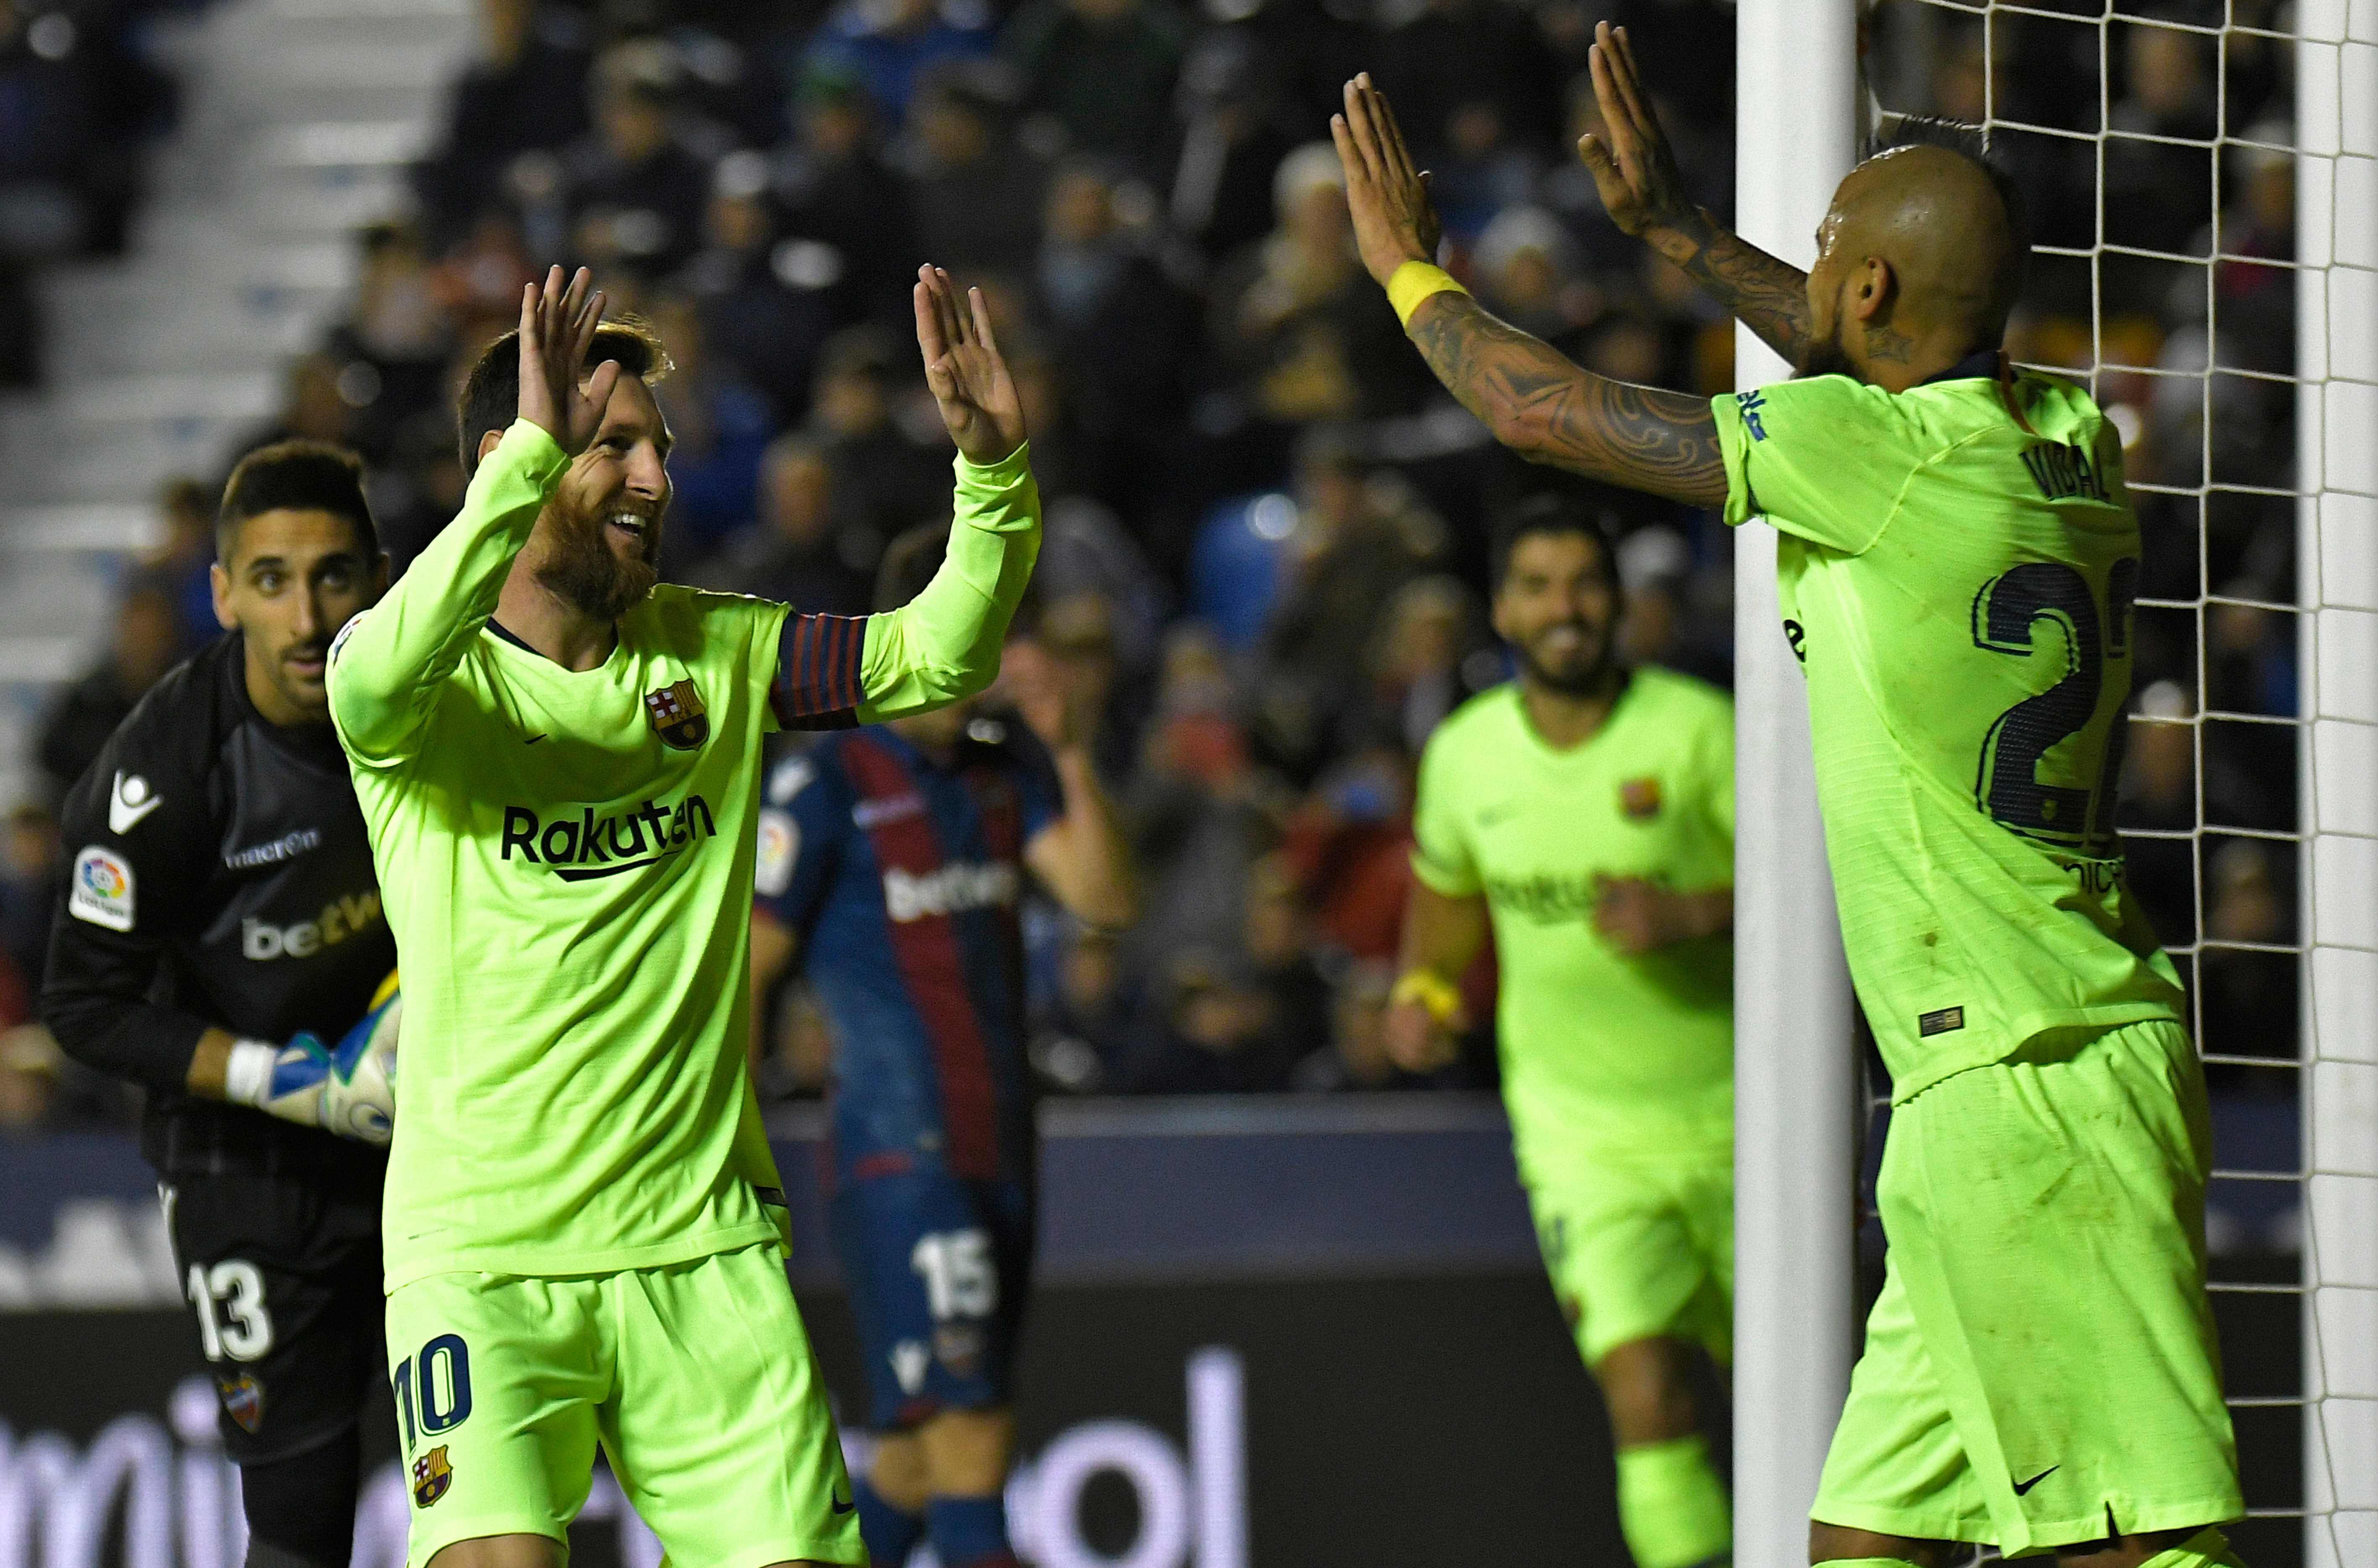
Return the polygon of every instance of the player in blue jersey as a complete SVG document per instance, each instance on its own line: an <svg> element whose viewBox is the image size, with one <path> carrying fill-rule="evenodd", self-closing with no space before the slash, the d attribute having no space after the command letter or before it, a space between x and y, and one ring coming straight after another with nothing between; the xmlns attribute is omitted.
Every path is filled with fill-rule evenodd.
<svg viewBox="0 0 2378 1568"><path fill-rule="evenodd" d="M761 819L751 972L760 997L798 956L833 1027L833 1230L867 1359L872 1426L883 1435L869 1472L854 1483L863 1532L873 1562L897 1566L928 1534L943 1568L1002 1568L1014 1563L1002 1500L1014 1446L1011 1372L1027 1287L1035 1215L1032 1095L1025 1056L1023 973L1018 909L1027 869L1074 916L1101 928L1127 925L1135 911L1127 851L1089 757L1089 713L1020 648L1006 662L1024 726L981 716L968 704L835 735L776 767L767 784ZM939 566L946 529L906 533L887 555L877 598L887 608L907 601Z"/></svg>

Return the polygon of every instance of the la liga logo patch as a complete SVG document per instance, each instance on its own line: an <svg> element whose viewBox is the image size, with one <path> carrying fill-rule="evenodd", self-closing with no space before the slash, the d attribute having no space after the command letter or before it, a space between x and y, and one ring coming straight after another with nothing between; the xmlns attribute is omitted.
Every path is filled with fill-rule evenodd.
<svg viewBox="0 0 2378 1568"><path fill-rule="evenodd" d="M94 845L84 848L77 856L71 875L68 911L73 917L119 932L130 932L135 922L135 874L127 858L101 846Z"/></svg>
<svg viewBox="0 0 2378 1568"><path fill-rule="evenodd" d="M412 1470L412 1494L416 1506L422 1508L431 1507L445 1495L450 1487L453 1474L444 1444L431 1449L413 1464Z"/></svg>
<svg viewBox="0 0 2378 1568"><path fill-rule="evenodd" d="M652 726L667 747L683 751L698 748L707 738L710 731L704 703L691 680L680 680L667 687L648 692L643 699Z"/></svg>

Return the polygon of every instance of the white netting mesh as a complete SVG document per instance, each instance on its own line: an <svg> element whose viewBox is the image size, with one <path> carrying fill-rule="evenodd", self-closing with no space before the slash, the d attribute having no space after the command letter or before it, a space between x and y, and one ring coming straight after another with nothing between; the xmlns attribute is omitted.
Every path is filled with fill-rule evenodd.
<svg viewBox="0 0 2378 1568"><path fill-rule="evenodd" d="M1869 18L1865 65L1880 132L1914 112L1982 123L2033 205L2034 276L2011 341L2018 360L2084 377L2123 430L2145 539L2123 829L2134 882L2191 984L2197 1035L2216 1093L2216 1174L2207 1231L2252 1519L2232 1533L2250 1562L2378 1564L2378 0L2030 0L2025 5L1881 0Z"/></svg>

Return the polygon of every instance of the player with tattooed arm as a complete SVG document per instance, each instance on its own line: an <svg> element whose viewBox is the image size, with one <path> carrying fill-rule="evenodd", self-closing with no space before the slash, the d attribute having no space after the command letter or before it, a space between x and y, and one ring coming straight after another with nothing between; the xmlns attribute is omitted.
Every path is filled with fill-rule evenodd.
<svg viewBox="0 0 2378 1568"><path fill-rule="evenodd" d="M1839 184L1806 276L1727 233L1686 200L1624 34L1601 26L1590 65L1607 134L1579 146L1615 221L1660 248L1800 368L1795 380L1709 401L1594 376L1485 312L1435 263L1437 221L1387 105L1365 76L1348 83L1334 126L1361 253L1435 375L1502 442L1532 460L1778 529L1779 598L1807 678L1820 806L1847 954L1859 998L1893 1081L1894 1109L1878 1191L1890 1246L1886 1277L1813 1506L1810 1562L1874 1568L1941 1568L1972 1541L2089 1568L2224 1568L2236 1562L2219 1526L2243 1514L2204 1279L2203 1206L2211 1144L2204 1088L2177 976L2127 887L2115 820L2140 544L2115 427L2079 388L2011 367L2000 345L2027 257L2021 197L1970 129L1920 121Z"/></svg>

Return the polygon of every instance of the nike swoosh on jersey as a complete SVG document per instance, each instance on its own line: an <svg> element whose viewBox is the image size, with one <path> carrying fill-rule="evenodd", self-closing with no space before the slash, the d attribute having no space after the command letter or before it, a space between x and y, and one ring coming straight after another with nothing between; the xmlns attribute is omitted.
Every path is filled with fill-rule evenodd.
<svg viewBox="0 0 2378 1568"><path fill-rule="evenodd" d="M119 770L114 776L108 807L108 821L111 832L120 836L125 834L162 805L162 796L152 795L145 778L137 774L128 778Z"/></svg>
<svg viewBox="0 0 2378 1568"><path fill-rule="evenodd" d="M523 741L523 745L534 745L548 737L549 732L546 732L525 737Z"/></svg>
<svg viewBox="0 0 2378 1568"><path fill-rule="evenodd" d="M2042 1471L2026 1480L2013 1483L2012 1490L2016 1496L2023 1496L2042 1480L2060 1467L2056 1466Z"/></svg>

